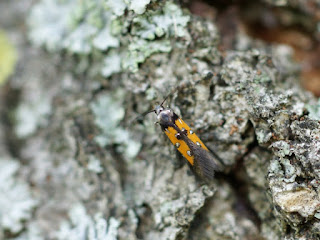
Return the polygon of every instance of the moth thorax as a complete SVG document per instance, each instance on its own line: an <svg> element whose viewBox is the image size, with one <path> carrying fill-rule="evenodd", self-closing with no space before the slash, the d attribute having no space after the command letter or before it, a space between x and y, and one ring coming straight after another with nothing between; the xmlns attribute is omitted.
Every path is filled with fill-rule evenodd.
<svg viewBox="0 0 320 240"><path fill-rule="evenodd" d="M171 122L172 114L171 110L169 109L164 109L166 110L162 110L157 116L157 118L161 125L162 124L167 124Z"/></svg>

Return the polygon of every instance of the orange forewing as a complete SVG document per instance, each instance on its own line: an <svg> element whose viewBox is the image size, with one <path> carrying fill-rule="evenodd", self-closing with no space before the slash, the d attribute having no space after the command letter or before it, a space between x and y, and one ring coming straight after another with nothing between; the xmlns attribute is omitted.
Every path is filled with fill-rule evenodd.
<svg viewBox="0 0 320 240"><path fill-rule="evenodd" d="M178 127L180 129L182 129L183 128L187 130L188 135L187 135L190 140L194 143L196 144L197 142L200 143L202 148L208 151L207 147L205 146L198 136L194 133L190 134L190 130L191 130L189 126L181 119L180 118L176 120L175 123Z"/></svg>
<svg viewBox="0 0 320 240"><path fill-rule="evenodd" d="M187 153L187 151L190 151L190 149L186 143L182 140L178 140L175 136L177 133L177 131L172 127L168 127L165 131L165 133L173 144L176 146L176 142L177 143L181 145L177 148L180 153L186 158L191 165L195 164L194 163L194 156L189 156Z"/></svg>

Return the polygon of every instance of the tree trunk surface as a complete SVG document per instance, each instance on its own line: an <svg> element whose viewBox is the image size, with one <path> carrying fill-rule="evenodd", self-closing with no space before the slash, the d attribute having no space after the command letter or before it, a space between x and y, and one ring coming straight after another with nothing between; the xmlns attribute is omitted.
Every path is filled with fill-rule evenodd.
<svg viewBox="0 0 320 240"><path fill-rule="evenodd" d="M298 21L299 25L316 36L315 16L320 10L318 1L248 1L243 5L229 5L220 1L211 6L199 1L109 0L74 1L70 0L9 1L0 2L0 24L3 38L11 39L6 43L16 49L9 53L17 58L14 73L1 85L0 164L0 239L52 239L65 240L92 239L101 240L124 239L255 239L320 239L320 201L319 192L320 170L320 103L309 93L300 86L300 67L293 59L293 49L287 45L266 43L249 35L244 26L247 19L270 16L286 17L287 21ZM154 108L155 104L163 101L166 96L168 106L187 123L206 145L220 157L224 167L209 183L199 179L163 133L153 112L140 119L141 114ZM0 58L0 66L10 60Z"/></svg>

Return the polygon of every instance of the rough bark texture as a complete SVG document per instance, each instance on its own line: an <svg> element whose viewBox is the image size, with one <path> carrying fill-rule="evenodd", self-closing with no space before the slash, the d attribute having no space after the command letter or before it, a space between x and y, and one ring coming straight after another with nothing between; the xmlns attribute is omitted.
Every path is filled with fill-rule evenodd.
<svg viewBox="0 0 320 240"><path fill-rule="evenodd" d="M19 58L15 73L1 90L0 163L0 239L277 239L317 239L320 235L320 200L319 195L320 167L320 106L311 95L299 86L298 65L291 60L291 48L283 45L270 45L247 36L236 27L228 37L218 30L216 22L196 16L173 1L98 1L44 0L36 2L27 0L13 2L8 0L0 2L0 20L17 49ZM151 113L142 121L133 121L139 114L151 109L155 101L160 102L173 89L179 89L167 99L170 107L187 122L206 144L218 154L226 167L211 184L206 184L195 178L188 166L161 132L160 127L154 124L155 118ZM291 6L291 1L265 1L266 5L298 7L304 14L316 14L301 5ZM221 44L229 48L221 50Z"/></svg>

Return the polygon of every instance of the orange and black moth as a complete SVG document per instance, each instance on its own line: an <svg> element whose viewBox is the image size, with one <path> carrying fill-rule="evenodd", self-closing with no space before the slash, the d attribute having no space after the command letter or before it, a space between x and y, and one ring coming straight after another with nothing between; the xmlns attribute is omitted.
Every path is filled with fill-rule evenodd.
<svg viewBox="0 0 320 240"><path fill-rule="evenodd" d="M217 156L214 155L204 144L191 128L180 118L174 113L172 109L163 107L163 102L159 105L153 110L148 113L153 112L157 115L157 119L163 131L167 136L176 148L187 160L196 174L200 177L205 180L209 180L213 179L215 171L221 171L221 166L217 160Z"/></svg>

